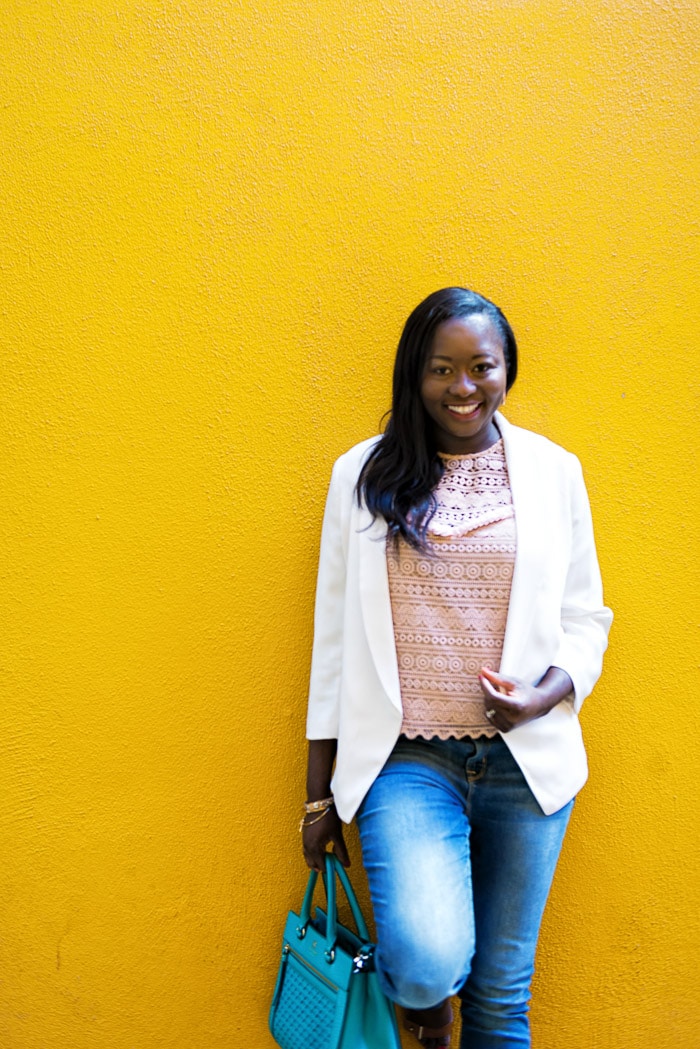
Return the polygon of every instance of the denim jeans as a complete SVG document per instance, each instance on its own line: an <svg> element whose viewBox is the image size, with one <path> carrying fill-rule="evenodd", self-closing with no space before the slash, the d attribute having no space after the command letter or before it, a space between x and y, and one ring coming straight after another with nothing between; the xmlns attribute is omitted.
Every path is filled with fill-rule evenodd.
<svg viewBox="0 0 700 1049"><path fill-rule="evenodd" d="M457 740L408 740L402 737L362 803L357 818L377 930L376 964L385 993L400 1005L415 1010L431 1008L458 992L462 1003L462 1049L525 1049L530 1046L528 1007L535 951L541 920L573 802L545 817L501 737Z"/></svg>

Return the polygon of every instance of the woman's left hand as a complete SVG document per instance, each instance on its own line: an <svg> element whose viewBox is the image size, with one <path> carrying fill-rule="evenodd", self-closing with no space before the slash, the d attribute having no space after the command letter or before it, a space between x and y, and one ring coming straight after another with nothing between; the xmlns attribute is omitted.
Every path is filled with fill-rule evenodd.
<svg viewBox="0 0 700 1049"><path fill-rule="evenodd" d="M482 668L479 675L479 680L484 696L484 707L489 721L497 729L503 733L546 714L571 691L573 686L569 675L559 668L551 667L538 686L529 684L516 678L512 678L497 674L488 668Z"/></svg>

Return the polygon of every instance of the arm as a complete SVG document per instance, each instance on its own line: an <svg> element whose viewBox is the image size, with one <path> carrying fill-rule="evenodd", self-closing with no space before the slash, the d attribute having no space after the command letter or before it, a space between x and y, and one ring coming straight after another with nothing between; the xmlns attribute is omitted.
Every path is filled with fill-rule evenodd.
<svg viewBox="0 0 700 1049"><path fill-rule="evenodd" d="M337 738L339 726L339 701L343 646L346 569L343 529L343 503L347 497L337 462L331 478L325 509L322 528L314 616L314 631L307 722L307 738L311 740Z"/></svg>
<svg viewBox="0 0 700 1049"><path fill-rule="evenodd" d="M339 699L342 656L346 569L342 527L343 488L337 463L331 479L323 520L315 608L313 650L307 720L308 754L307 781L307 801L315 801L330 797L332 773L336 755L339 724ZM314 815L305 817L302 829L303 853L308 866L320 872L324 870L324 853L331 844L341 862L347 867L350 863L342 831L342 824L334 805L319 818Z"/></svg>
<svg viewBox="0 0 700 1049"><path fill-rule="evenodd" d="M612 614L603 604L602 586L596 553L589 503L579 462L574 456L569 456L568 484L565 489L568 493L568 516L571 523L569 561L562 593L559 615L560 625L560 642L551 665L540 680L534 684L515 678L507 678L483 667L479 678L484 697L485 710L493 713L489 720L500 732L506 732L520 725L545 715L565 698L573 698L575 710L579 710L585 696L589 694L600 674Z"/></svg>
<svg viewBox="0 0 700 1049"><path fill-rule="evenodd" d="M307 817L302 830L303 851L306 862L309 867L320 872L324 870L324 856L328 845L332 845L335 852L342 864L347 867L350 862L342 831L342 822L333 806L321 818L317 816ZM309 741L307 776L307 800L312 801L326 798L331 795L330 783L337 746L337 739L316 739Z"/></svg>
<svg viewBox="0 0 700 1049"><path fill-rule="evenodd" d="M561 604L561 638L558 652L553 660L555 665L566 669L573 683L574 695L574 709L578 712L601 674L603 656L607 646L607 639L612 620L612 612L604 605L602 584L595 546L590 506L579 460L572 456L572 470L570 488L572 538L570 559Z"/></svg>

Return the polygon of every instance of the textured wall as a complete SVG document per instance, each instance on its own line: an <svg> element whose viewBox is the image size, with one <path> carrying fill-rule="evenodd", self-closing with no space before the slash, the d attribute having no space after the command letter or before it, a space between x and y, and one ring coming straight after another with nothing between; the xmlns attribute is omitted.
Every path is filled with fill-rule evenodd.
<svg viewBox="0 0 700 1049"><path fill-rule="evenodd" d="M700 1043L698 1000L697 762L698 707L691 649L696 619L697 417L694 413L698 264L692 253L693 94L700 11L695 0L423 0L50 3L5 0L0 11L3 193L0 215L3 489L0 511L0 1043L4 1049L234 1049L270 1046L266 1018L283 914L305 883L295 827L303 794L303 715L310 646L313 579L322 504L331 462L349 444L375 431L387 403L391 359L402 320L424 294L447 283L471 284L503 305L522 341L522 377L509 399L508 415L579 452L589 480L609 601L617 613L606 677L583 711L593 776L579 801L543 932L533 1019L538 1049L691 1049Z"/></svg>

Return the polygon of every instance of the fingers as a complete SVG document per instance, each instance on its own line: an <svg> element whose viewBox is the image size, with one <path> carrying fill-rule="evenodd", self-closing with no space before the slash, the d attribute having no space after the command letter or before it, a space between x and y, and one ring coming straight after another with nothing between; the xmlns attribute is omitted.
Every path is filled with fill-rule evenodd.
<svg viewBox="0 0 700 1049"><path fill-rule="evenodd" d="M489 707L487 702L485 712L486 716L492 727L497 729L499 732L504 733L508 732L512 726L502 711L500 711L493 707Z"/></svg>
<svg viewBox="0 0 700 1049"><path fill-rule="evenodd" d="M322 872L324 868L324 856L328 842L330 839L328 835L312 834L311 829L307 830L303 830L303 850L305 861L310 868L319 872Z"/></svg>
<svg viewBox="0 0 700 1049"><path fill-rule="evenodd" d="M326 841L314 843L304 847L304 857L307 864L310 868L319 872L323 873L325 866Z"/></svg>
<svg viewBox="0 0 700 1049"><path fill-rule="evenodd" d="M336 814L332 811L328 816L325 826L316 830L313 823L303 829L303 849L304 857L308 867L322 874L325 869L325 854L330 845L344 867L350 866L350 858L345 844L340 821Z"/></svg>
<svg viewBox="0 0 700 1049"><path fill-rule="evenodd" d="M517 700L518 682L509 679L497 674L488 667L480 669L479 682L484 694L484 708L486 716L492 726L502 733L510 731L517 722L517 710L513 711L513 702Z"/></svg>
<svg viewBox="0 0 700 1049"><path fill-rule="evenodd" d="M488 695L510 695L517 689L517 683L507 678L501 676L493 672L490 668L484 667L479 671L479 680L482 688Z"/></svg>
<svg viewBox="0 0 700 1049"><path fill-rule="evenodd" d="M309 868L323 874L325 870L325 857L328 850L325 849L320 852L305 850L304 854L305 862ZM336 855L342 865L347 868L351 863L345 844L342 842L335 843L331 851Z"/></svg>
<svg viewBox="0 0 700 1049"><path fill-rule="evenodd" d="M479 675L479 680L484 696L484 709L489 722L502 733L506 733L539 716L543 713L541 698L537 688L517 679L506 678L496 674L488 668L483 668Z"/></svg>
<svg viewBox="0 0 700 1049"><path fill-rule="evenodd" d="M349 856L343 837L341 833L338 837L334 838L334 851L339 860L344 867L349 867L351 863Z"/></svg>
<svg viewBox="0 0 700 1049"><path fill-rule="evenodd" d="M320 859L316 854L305 852L304 857L306 863L309 868L319 873L323 873L325 868L323 857L323 852Z"/></svg>

